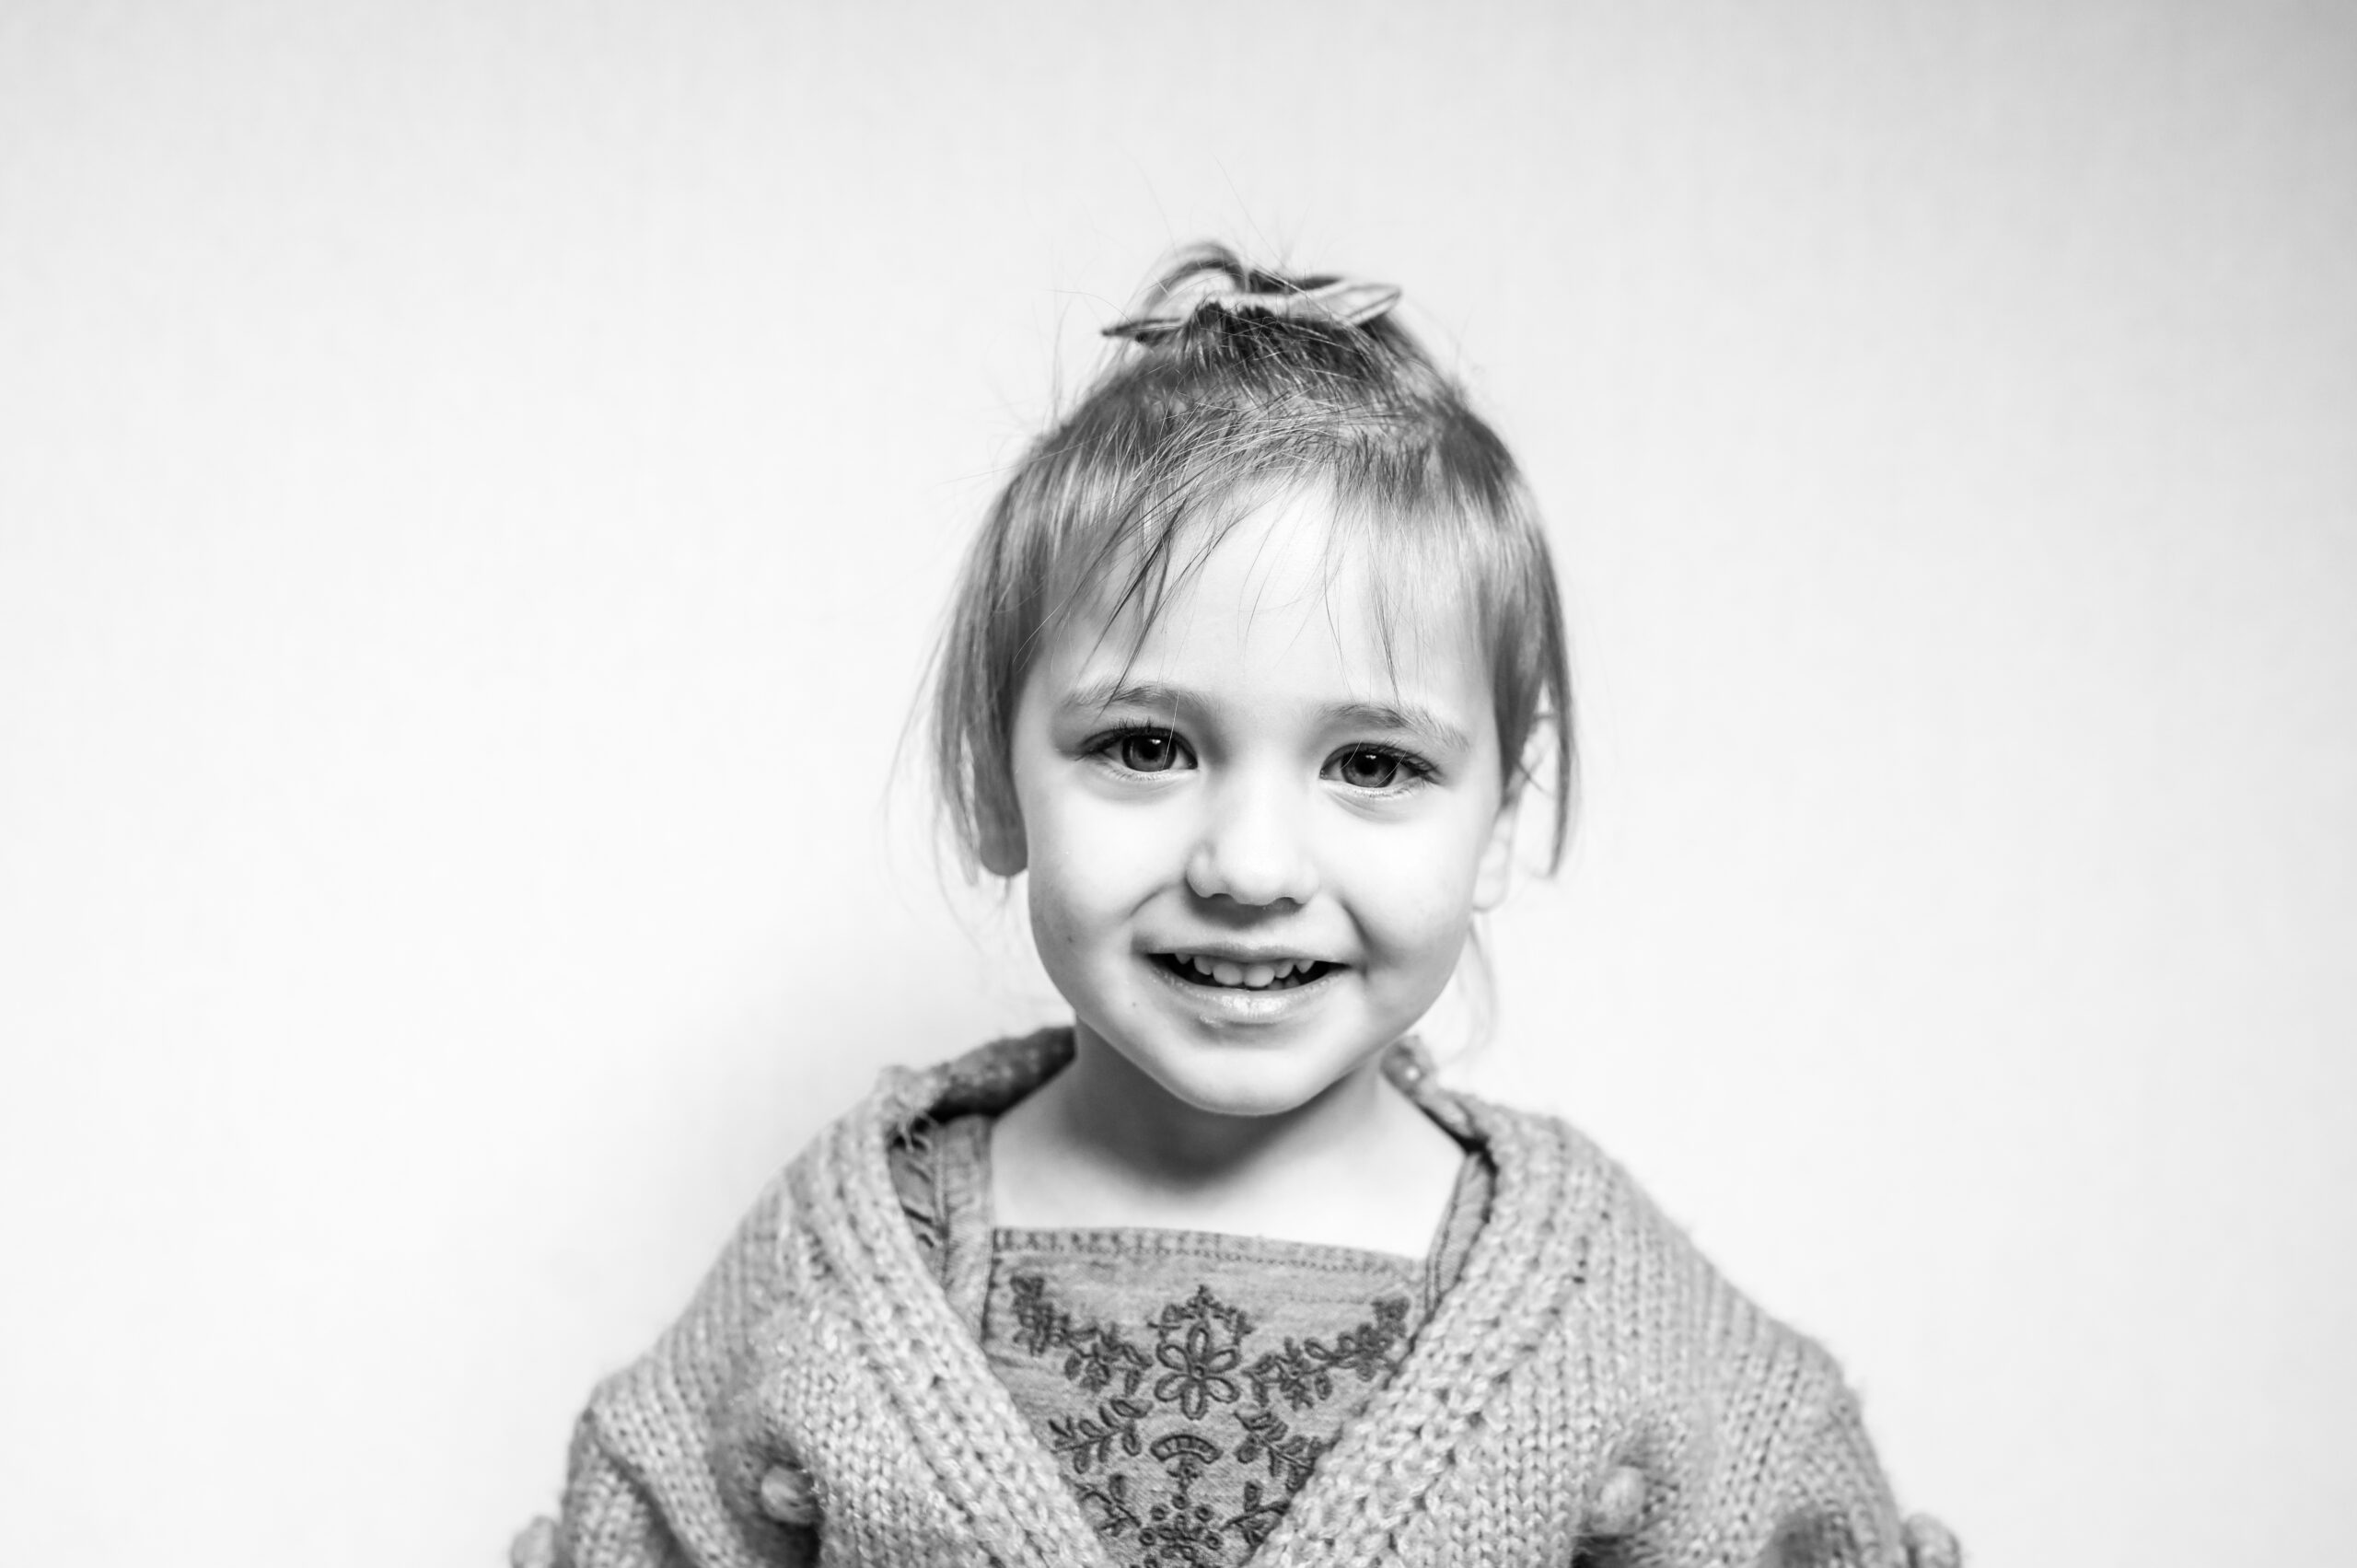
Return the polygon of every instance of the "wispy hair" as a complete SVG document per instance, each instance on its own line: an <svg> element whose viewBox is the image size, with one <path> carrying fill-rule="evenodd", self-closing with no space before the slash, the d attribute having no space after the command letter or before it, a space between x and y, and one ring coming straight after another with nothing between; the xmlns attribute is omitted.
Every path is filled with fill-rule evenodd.
<svg viewBox="0 0 2357 1568"><path fill-rule="evenodd" d="M975 869L990 824L1016 819L1010 748L1016 706L1044 637L1084 611L1143 635L1246 509L1273 491L1314 486L1332 504L1328 550L1364 551L1376 625L1389 654L1413 610L1451 602L1467 611L1487 667L1507 794L1541 790L1551 801L1547 867L1559 865L1568 834L1577 758L1566 640L1555 573L1528 490L1503 441L1405 328L1388 314L1354 325L1319 312L1223 305L1223 297L1306 292L1334 281L1253 269L1219 246L1189 250L1144 293L1142 313L1199 291L1205 299L1172 329L1121 353L1018 462L991 506L962 567L933 676L933 761L942 809L964 865Z"/></svg>

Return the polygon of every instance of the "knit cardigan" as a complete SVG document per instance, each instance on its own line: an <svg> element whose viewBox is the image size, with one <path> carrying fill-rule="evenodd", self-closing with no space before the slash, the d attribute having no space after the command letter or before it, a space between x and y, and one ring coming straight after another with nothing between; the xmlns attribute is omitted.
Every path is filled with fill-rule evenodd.
<svg viewBox="0 0 2357 1568"><path fill-rule="evenodd" d="M1952 1540L1927 1521L1901 1524L1835 1364L1818 1346L1771 1319L1726 1283L1618 1167L1564 1123L1440 1088L1419 1053L1388 1061L1389 1076L1445 1127L1486 1144L1496 1171L1492 1210L1464 1268L1393 1378L1328 1452L1251 1568L1404 1563L1474 1568L1568 1568L1568 1564L1918 1568L1956 1561ZM540 1521L517 1540L513 1561L528 1568L1102 1568L1108 1559L1056 1466L956 1316L909 1228L887 1167L887 1143L908 1125L1013 1104L1069 1059L1068 1029L990 1045L931 1070L888 1069L866 1099L823 1132L764 1191L682 1317L640 1361L599 1385L575 1432L561 1522Z"/></svg>

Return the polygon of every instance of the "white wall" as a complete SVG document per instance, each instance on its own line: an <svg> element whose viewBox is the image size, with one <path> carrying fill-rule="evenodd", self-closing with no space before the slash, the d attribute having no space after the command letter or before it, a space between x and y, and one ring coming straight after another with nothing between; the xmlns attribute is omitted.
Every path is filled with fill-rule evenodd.
<svg viewBox="0 0 2357 1568"><path fill-rule="evenodd" d="M1843 1355L1904 1498L1948 1516L1985 1563L2328 1560L2340 1548L2355 1407L2357 810L2357 28L2346 7L2264 4L1268 6L159 5L17 3L0 15L0 1440L12 1562L486 1563L552 1492L581 1395L668 1319L757 1182L889 1059L930 1059L1053 1007L987 900L945 900L894 752L955 555L1002 465L1165 246L1202 235L1405 284L1413 322L1458 359L1533 470L1570 578L1592 763L1579 853L1495 926L1505 1018L1479 1080L1575 1116L1631 1163L1740 1281Z"/></svg>

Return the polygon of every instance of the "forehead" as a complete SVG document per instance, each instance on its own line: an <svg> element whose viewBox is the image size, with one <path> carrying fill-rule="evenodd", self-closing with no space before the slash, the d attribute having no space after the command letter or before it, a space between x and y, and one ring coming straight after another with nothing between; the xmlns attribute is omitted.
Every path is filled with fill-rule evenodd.
<svg viewBox="0 0 2357 1568"><path fill-rule="evenodd" d="M1183 524L1159 562L1142 566L1134 552L1080 587L1043 645L1039 673L1067 686L1132 677L1255 689L1304 683L1360 697L1419 687L1435 700L1486 701L1489 675L1471 595L1460 573L1382 519L1343 514L1320 489L1298 488L1238 497L1230 506Z"/></svg>

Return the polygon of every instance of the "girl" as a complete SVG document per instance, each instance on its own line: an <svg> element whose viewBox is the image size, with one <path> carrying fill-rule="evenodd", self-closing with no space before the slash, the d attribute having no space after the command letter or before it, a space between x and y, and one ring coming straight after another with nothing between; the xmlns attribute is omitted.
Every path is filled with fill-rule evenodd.
<svg viewBox="0 0 2357 1568"><path fill-rule="evenodd" d="M600 1385L576 1431L562 1517L525 1532L515 1556L527 1568L899 1564L1109 1565L1954 1563L1954 1542L1927 1520L1901 1525L1833 1363L1727 1286L1619 1169L1569 1127L1442 1088L1409 1034L1457 969L1474 915L1503 897L1517 816L1536 810L1560 860L1574 761L1565 641L1550 558L1515 467L1496 436L1389 314L1396 289L1253 271L1214 249L1188 258L1112 333L1135 345L1019 463L967 562L935 678L936 764L948 818L971 864L1027 884L1036 946L1074 1022L920 1072L895 1069L771 1184L680 1320L638 1363Z"/></svg>

